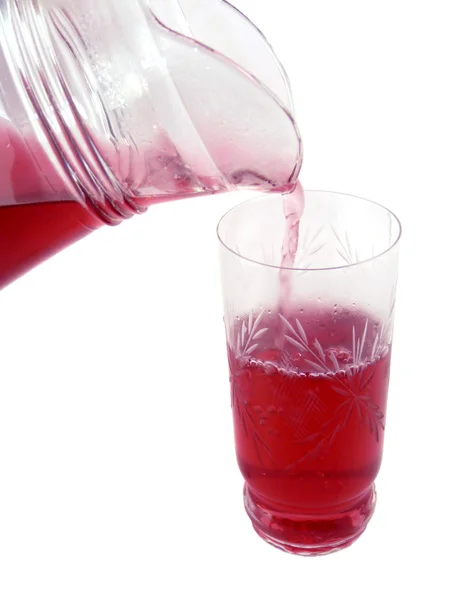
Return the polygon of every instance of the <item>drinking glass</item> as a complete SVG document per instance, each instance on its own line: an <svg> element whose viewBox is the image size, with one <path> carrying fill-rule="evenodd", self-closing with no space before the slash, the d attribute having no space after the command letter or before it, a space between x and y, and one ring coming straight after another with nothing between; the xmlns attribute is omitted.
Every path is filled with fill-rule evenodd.
<svg viewBox="0 0 450 600"><path fill-rule="evenodd" d="M325 554L349 546L363 533L375 509L376 495L374 482L381 465L386 418L401 226L395 215L378 204L352 196L312 190L306 193L304 213L300 220L298 248L293 268L281 268L286 221L283 210L284 197L274 194L247 201L228 212L218 226L233 418L237 461L245 481L244 498L245 508L257 533L269 543L291 553L307 555Z"/></svg>

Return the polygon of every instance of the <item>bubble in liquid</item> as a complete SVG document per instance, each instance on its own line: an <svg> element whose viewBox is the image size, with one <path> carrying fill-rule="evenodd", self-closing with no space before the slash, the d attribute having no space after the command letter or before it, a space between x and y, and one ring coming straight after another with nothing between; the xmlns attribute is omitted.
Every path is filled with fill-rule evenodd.
<svg viewBox="0 0 450 600"><path fill-rule="evenodd" d="M267 375L271 375L276 373L278 370L277 366L272 363L268 363L270 362L264 364L264 370Z"/></svg>

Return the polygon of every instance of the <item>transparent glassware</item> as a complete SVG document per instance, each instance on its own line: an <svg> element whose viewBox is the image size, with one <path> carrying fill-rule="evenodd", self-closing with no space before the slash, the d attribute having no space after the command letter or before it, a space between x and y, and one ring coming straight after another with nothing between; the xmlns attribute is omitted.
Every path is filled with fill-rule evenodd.
<svg viewBox="0 0 450 600"><path fill-rule="evenodd" d="M246 510L257 533L268 542L288 552L307 555L322 554L347 547L362 534L374 511L376 498L374 482L382 461L397 281L400 223L390 211L375 203L351 196L327 192L306 192L305 210L300 222L298 250L293 269L280 269L285 225L282 195L264 196L244 203L228 212L219 223L218 230L233 415L237 460L245 481L244 496Z"/></svg>
<svg viewBox="0 0 450 600"><path fill-rule="evenodd" d="M292 113L291 94L285 73L264 37L243 15L221 0L23 0L0 1L0 206L4 227L15 232L0 249L0 286L47 255L102 225L114 225L142 211L155 202L234 190L239 188L288 189L295 183L301 164L301 142ZM32 232L51 220L55 231L37 248ZM18 265L2 264L2 257L15 257L14 239L23 254Z"/></svg>

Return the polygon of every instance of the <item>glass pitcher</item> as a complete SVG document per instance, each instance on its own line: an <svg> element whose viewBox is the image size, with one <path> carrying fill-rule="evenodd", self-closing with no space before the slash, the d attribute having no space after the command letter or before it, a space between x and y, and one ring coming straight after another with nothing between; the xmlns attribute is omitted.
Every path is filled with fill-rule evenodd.
<svg viewBox="0 0 450 600"><path fill-rule="evenodd" d="M261 32L235 8L221 0L29 0L0 0L0 289L59 250L105 224L114 225L144 211L153 203L244 188L282 191L294 186L301 164L301 142L293 116L291 97L286 75Z"/></svg>

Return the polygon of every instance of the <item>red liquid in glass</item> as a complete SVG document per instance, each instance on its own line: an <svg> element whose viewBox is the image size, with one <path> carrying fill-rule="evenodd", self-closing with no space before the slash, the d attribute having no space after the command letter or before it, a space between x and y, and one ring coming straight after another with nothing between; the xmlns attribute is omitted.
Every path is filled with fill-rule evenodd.
<svg viewBox="0 0 450 600"><path fill-rule="evenodd" d="M377 323L362 314L346 311L339 314L334 310L317 312L307 310L283 317L265 314L253 323L238 321L231 339L236 340L229 349L233 412L237 457L240 469L246 481L245 498L247 511L257 532L269 542L291 552L308 554L328 552L348 545L363 532L374 510L375 499L373 483L381 464L391 348L383 343L384 336Z"/></svg>

